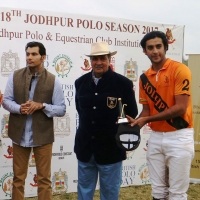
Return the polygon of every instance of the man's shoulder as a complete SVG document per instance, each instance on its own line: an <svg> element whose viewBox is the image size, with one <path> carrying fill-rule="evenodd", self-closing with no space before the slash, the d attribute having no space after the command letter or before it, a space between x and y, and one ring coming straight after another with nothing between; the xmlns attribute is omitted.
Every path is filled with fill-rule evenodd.
<svg viewBox="0 0 200 200"><path fill-rule="evenodd" d="M27 71L26 70L27 67L23 67L23 68L18 69L14 71L14 73L18 73L23 71Z"/></svg>
<svg viewBox="0 0 200 200"><path fill-rule="evenodd" d="M170 60L169 67L170 72L172 69L174 72L174 74L177 74L181 72L183 74L188 74L188 76L191 72L189 68L189 67L182 63L174 60Z"/></svg>
<svg viewBox="0 0 200 200"><path fill-rule="evenodd" d="M113 78L117 80L118 83L122 83L129 84L133 82L126 77L118 73L114 72L113 73Z"/></svg>
<svg viewBox="0 0 200 200"><path fill-rule="evenodd" d="M87 80L90 80L91 74L91 72L87 73L81 76L75 80L75 83L78 83L76 84L80 83L80 85L83 81Z"/></svg>
<svg viewBox="0 0 200 200"><path fill-rule="evenodd" d="M169 61L168 66L171 67L184 67L188 68L186 65L178 61L169 59Z"/></svg>

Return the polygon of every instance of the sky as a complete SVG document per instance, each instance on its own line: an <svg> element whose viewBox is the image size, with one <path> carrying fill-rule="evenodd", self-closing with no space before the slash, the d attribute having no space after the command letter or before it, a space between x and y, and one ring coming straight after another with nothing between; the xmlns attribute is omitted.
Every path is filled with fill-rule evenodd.
<svg viewBox="0 0 200 200"><path fill-rule="evenodd" d="M162 23L166 24L183 25L185 26L184 43L184 48L183 55L186 60L187 58L187 54L200 54L200 43L199 39L200 35L200 0L0 0L0 6L5 7L25 9L41 10L59 12L90 15L107 17L111 17L134 20Z"/></svg>

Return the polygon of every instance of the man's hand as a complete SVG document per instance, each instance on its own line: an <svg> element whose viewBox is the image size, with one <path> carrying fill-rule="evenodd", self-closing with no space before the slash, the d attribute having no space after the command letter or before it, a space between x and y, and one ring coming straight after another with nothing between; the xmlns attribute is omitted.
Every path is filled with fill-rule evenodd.
<svg viewBox="0 0 200 200"><path fill-rule="evenodd" d="M131 126L139 125L140 129L141 128L149 121L147 121L147 117L141 117L137 119L133 119L133 118L127 115L126 116L127 120L128 118L128 122L129 122Z"/></svg>
<svg viewBox="0 0 200 200"><path fill-rule="evenodd" d="M22 114L28 114L26 115L33 114L36 110L40 110L43 109L43 104L41 103L36 102L29 100L24 104L21 104L20 111Z"/></svg>

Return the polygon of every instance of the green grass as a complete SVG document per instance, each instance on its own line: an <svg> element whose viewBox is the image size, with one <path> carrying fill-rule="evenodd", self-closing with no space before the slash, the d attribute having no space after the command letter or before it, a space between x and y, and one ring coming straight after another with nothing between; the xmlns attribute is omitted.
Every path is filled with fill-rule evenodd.
<svg viewBox="0 0 200 200"><path fill-rule="evenodd" d="M120 193L119 200L152 200L151 193L151 186L149 185L145 185L141 186L135 186L125 187L120 189ZM196 200L200 199L200 184L190 184L190 186L188 192L187 191L188 196L188 200ZM68 194L64 194L53 196L53 200L77 200L77 193L66 193ZM95 194L93 200L98 200L100 199L99 192L100 191L95 191ZM33 198L25 198L25 200L36 200L39 198L35 197Z"/></svg>

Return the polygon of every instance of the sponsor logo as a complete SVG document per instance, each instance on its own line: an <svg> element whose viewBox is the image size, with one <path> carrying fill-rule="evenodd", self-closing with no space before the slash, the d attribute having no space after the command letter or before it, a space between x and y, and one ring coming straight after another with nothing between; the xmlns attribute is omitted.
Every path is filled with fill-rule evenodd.
<svg viewBox="0 0 200 200"><path fill-rule="evenodd" d="M62 171L60 168L58 172L54 172L53 174L52 181L52 188L53 194L57 194L66 193L68 188L68 176L66 171Z"/></svg>
<svg viewBox="0 0 200 200"><path fill-rule="evenodd" d="M33 149L32 149L30 154L29 163L29 167L35 167L36 166L34 154Z"/></svg>
<svg viewBox="0 0 200 200"><path fill-rule="evenodd" d="M127 159L125 160L129 160L132 159L133 156L135 152L135 150L131 151L126 151L126 152Z"/></svg>
<svg viewBox="0 0 200 200"><path fill-rule="evenodd" d="M70 135L70 118L68 113L67 113L62 117L54 117L54 135L57 136L62 137Z"/></svg>
<svg viewBox="0 0 200 200"><path fill-rule="evenodd" d="M8 173L4 174L0 180L0 186L6 197L11 197L12 193L13 177L14 173L13 175L13 172Z"/></svg>
<svg viewBox="0 0 200 200"><path fill-rule="evenodd" d="M62 54L60 54L54 58L53 63L53 68L54 66L57 73L58 73L58 77L63 77L61 78L67 77L72 67L72 62L70 58L66 55Z"/></svg>
<svg viewBox="0 0 200 200"><path fill-rule="evenodd" d="M111 57L110 66L111 70L114 71L115 71L115 57Z"/></svg>
<svg viewBox="0 0 200 200"><path fill-rule="evenodd" d="M173 44L176 40L173 36L173 31L172 30L177 27L175 25L171 28L167 27L168 28L164 27L163 23L162 25L163 27L165 32L166 38L167 36L168 44L170 44L171 45L173 49L175 49L173 45Z"/></svg>
<svg viewBox="0 0 200 200"><path fill-rule="evenodd" d="M7 159L12 159L13 157L13 147L9 145L7 146L4 144L6 146L7 150L7 154L4 154L5 159L6 157L6 161L7 163Z"/></svg>
<svg viewBox="0 0 200 200"><path fill-rule="evenodd" d="M4 114L2 119L1 122L1 136L4 138L8 138L8 128L9 118L9 114Z"/></svg>
<svg viewBox="0 0 200 200"><path fill-rule="evenodd" d="M143 184L147 184L150 183L149 174L148 168L146 163L144 163L139 169L138 174Z"/></svg>
<svg viewBox="0 0 200 200"><path fill-rule="evenodd" d="M86 71L87 72L91 71L92 67L91 67L88 59L84 59L81 57L83 61L84 67L81 66L81 68L83 72L83 75Z"/></svg>
<svg viewBox="0 0 200 200"><path fill-rule="evenodd" d="M65 156L72 155L72 152L63 152L63 145L60 145L60 152L54 153L52 153L52 156L57 156L59 160L60 160L65 158Z"/></svg>
<svg viewBox="0 0 200 200"><path fill-rule="evenodd" d="M37 174L32 174L30 171L29 175L30 173L33 177L33 182L32 182L29 184L33 187L32 188L38 187L38 183Z"/></svg>
<svg viewBox="0 0 200 200"><path fill-rule="evenodd" d="M117 104L117 98L113 97L107 97L107 106L111 109L115 108Z"/></svg>
<svg viewBox="0 0 200 200"><path fill-rule="evenodd" d="M138 78L138 68L137 63L136 61L132 61L132 57L128 62L127 60L124 66L124 76L125 76L129 79L134 82L136 82Z"/></svg>
<svg viewBox="0 0 200 200"><path fill-rule="evenodd" d="M152 130L150 127L150 123L148 123L144 125L143 130L143 134L149 134L153 131Z"/></svg>
<svg viewBox="0 0 200 200"><path fill-rule="evenodd" d="M168 76L164 76L165 78L164 83L169 83L169 79Z"/></svg>
<svg viewBox="0 0 200 200"><path fill-rule="evenodd" d="M142 149L146 152L147 151L148 145L148 140L146 140L146 147Z"/></svg>
<svg viewBox="0 0 200 200"><path fill-rule="evenodd" d="M8 53L4 52L3 53L1 57L1 72L2 76L7 77L14 71L20 68L20 60L17 53L12 53L12 49L11 51L10 49Z"/></svg>

